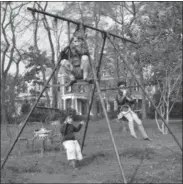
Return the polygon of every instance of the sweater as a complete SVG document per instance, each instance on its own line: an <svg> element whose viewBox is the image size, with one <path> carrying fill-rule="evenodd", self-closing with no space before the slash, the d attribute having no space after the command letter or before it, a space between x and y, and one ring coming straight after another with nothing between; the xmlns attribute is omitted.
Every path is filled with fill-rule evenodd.
<svg viewBox="0 0 183 184"><path fill-rule="evenodd" d="M76 128L73 124L63 124L60 130L61 133L63 137L63 141L70 140L75 140L75 137L74 132L76 132L80 131L80 130L82 126L80 123Z"/></svg>
<svg viewBox="0 0 183 184"><path fill-rule="evenodd" d="M117 101L119 107L123 106L124 105L125 106L126 105L130 107L132 106L132 103L133 105L135 101L127 91L127 94L125 95L124 96L122 92L119 92L116 97L116 101Z"/></svg>

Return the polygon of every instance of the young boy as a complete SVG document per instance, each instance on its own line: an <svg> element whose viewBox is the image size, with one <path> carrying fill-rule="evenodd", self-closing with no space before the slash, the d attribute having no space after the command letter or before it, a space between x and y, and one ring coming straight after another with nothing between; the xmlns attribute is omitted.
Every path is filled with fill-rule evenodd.
<svg viewBox="0 0 183 184"><path fill-rule="evenodd" d="M85 42L86 37L87 37L85 33L84 28L82 25L78 25L77 30L74 32L72 41L71 42L69 48L70 46L70 50L65 53L65 55L63 51L61 65L63 68L63 73L70 77L70 81L64 86L67 87L72 86L73 84L77 82L77 80L81 80L82 79L88 83L92 84L93 82L92 76L91 75L91 71L89 59L89 53L86 41ZM69 56L70 54L70 58Z"/></svg>
<svg viewBox="0 0 183 184"><path fill-rule="evenodd" d="M117 93L116 99L118 106L118 120L120 120L124 117L123 116L128 120L129 129L131 134L134 138L137 138L134 128L134 121L138 126L139 130L141 133L144 139L144 140L148 140L150 141L141 121L138 116L131 108L135 102L135 101L129 93L125 87L126 85L126 83L122 81L118 83L118 87L120 88L118 94Z"/></svg>
<svg viewBox="0 0 183 184"><path fill-rule="evenodd" d="M77 82L77 80L81 80L82 79L88 83L93 83L93 81L90 77L90 67L89 60L87 55L82 55L80 59L80 57L75 57L71 58L72 63L69 60L65 59L61 61L61 65L63 68L63 73L70 77L70 82L69 82L64 86L67 87L72 86L73 84Z"/></svg>
<svg viewBox="0 0 183 184"><path fill-rule="evenodd" d="M62 126L60 131L63 137L63 141L62 143L65 149L66 149L67 159L71 164L74 169L77 169L76 165L76 161L79 160L79 161L83 159L80 146L78 142L75 138L75 137L74 133L80 131L81 128L84 123L84 121L81 121L77 128L73 124L73 120L72 116L67 116L65 120L63 125Z"/></svg>

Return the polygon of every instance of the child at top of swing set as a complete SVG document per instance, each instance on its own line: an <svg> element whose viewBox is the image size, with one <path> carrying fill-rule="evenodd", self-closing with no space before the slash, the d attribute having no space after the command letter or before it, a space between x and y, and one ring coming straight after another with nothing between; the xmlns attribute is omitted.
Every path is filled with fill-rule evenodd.
<svg viewBox="0 0 183 184"><path fill-rule="evenodd" d="M78 169L76 165L76 162L82 160L83 158L81 151L81 149L78 140L75 139L75 132L79 132L84 123L82 120L76 128L73 124L73 119L71 115L67 116L65 120L63 125L61 127L60 131L63 137L63 141L62 143L66 151L67 157L67 159L70 163L74 169Z"/></svg>
<svg viewBox="0 0 183 184"><path fill-rule="evenodd" d="M65 87L67 87L71 86L79 80L82 79L86 82L89 83L93 83L93 79L92 79L90 71L91 71L90 66L89 57L89 53L87 45L85 41L86 37L83 27L78 27L73 36L73 39L70 45L70 59L69 56L69 52L65 53L62 58L61 65L63 68L64 69L63 72L70 78L70 82L67 83Z"/></svg>

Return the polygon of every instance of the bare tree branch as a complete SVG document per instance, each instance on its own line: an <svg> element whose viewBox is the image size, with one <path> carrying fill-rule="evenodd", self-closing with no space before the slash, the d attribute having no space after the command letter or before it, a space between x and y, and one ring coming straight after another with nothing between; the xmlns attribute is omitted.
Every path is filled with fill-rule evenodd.
<svg viewBox="0 0 183 184"><path fill-rule="evenodd" d="M4 24L7 13L7 8L8 4L6 4L4 11L4 15L2 21L2 31L6 44L5 49L2 54L2 71L4 72L5 58L5 56L10 46L10 44L7 38L6 32L6 28L3 26Z"/></svg>
<svg viewBox="0 0 183 184"><path fill-rule="evenodd" d="M55 54L52 38L50 28L48 21L45 15L44 14L43 22L44 26L47 31L49 41L51 50L52 52L52 63L55 64ZM45 11L48 5L48 3L47 1L43 9L39 3L36 4L38 5L40 9Z"/></svg>

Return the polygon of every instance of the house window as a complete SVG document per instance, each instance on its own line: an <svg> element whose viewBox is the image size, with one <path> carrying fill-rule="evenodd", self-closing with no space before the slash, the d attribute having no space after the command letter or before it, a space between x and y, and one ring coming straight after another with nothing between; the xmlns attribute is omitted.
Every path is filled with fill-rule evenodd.
<svg viewBox="0 0 183 184"><path fill-rule="evenodd" d="M58 86L58 92L60 92L60 86ZM60 85L60 82L58 82L58 85Z"/></svg>
<svg viewBox="0 0 183 184"><path fill-rule="evenodd" d="M85 92L85 89L83 85L82 85L80 86L79 87L79 93L81 93Z"/></svg>
<svg viewBox="0 0 183 184"><path fill-rule="evenodd" d="M66 93L71 93L72 91L72 87L70 86L65 88L66 89Z"/></svg>
<svg viewBox="0 0 183 184"><path fill-rule="evenodd" d="M105 77L106 75L106 71L102 71L102 76Z"/></svg>
<svg viewBox="0 0 183 184"><path fill-rule="evenodd" d="M135 86L134 89L135 91L139 91L139 87L137 83L135 81L134 86Z"/></svg>

